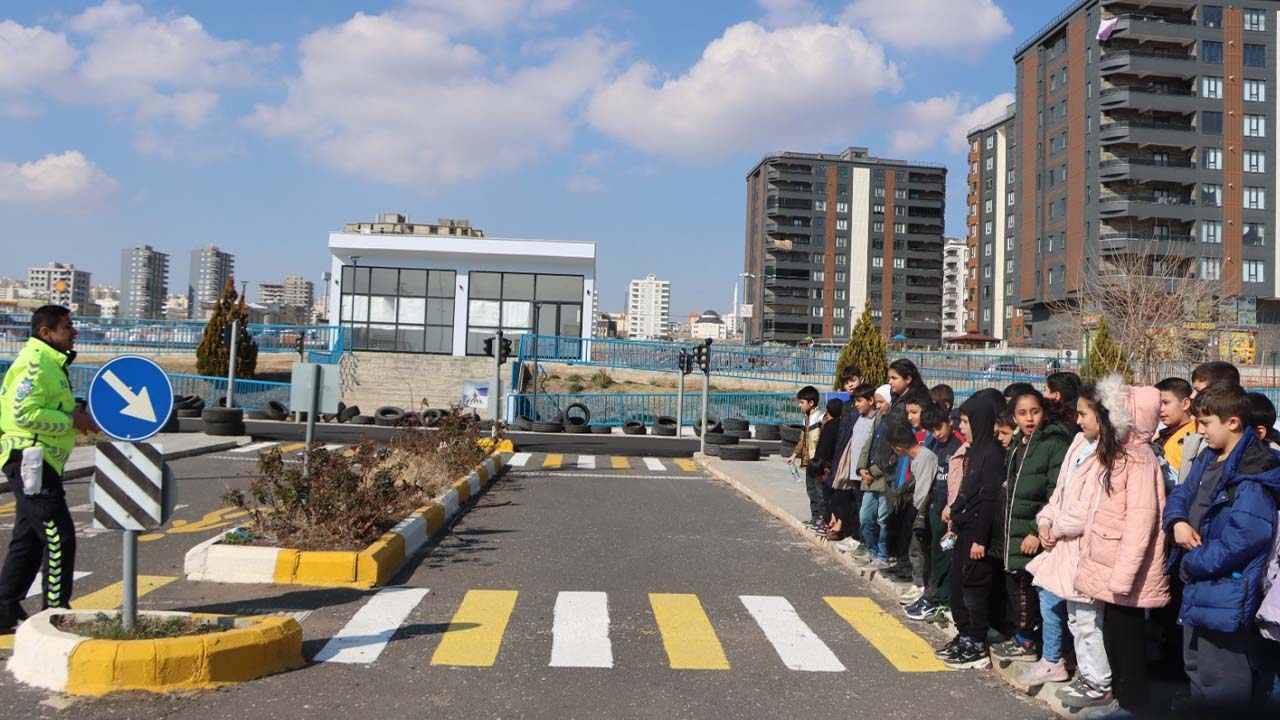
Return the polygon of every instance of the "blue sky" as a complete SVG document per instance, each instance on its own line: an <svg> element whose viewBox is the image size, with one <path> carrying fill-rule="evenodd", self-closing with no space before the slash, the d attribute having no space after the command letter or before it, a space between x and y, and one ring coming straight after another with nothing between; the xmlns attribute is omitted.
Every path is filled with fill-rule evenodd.
<svg viewBox="0 0 1280 720"><path fill-rule="evenodd" d="M766 151L833 151L861 144L877 155L946 162L950 168L947 233L964 234L964 129L999 114L1013 83L1012 50L1066 5L1066 0L923 0L624 2L605 0L274 0L268 3L151 0L7 2L0 11L0 210L5 252L0 275L23 277L27 266L57 259L94 272L94 284L117 284L120 247L140 241L172 254L171 289L185 287L190 248L212 242L237 255L237 278L255 284L298 272L316 280L327 267L327 232L386 211L406 211L417 221L464 216L491 235L597 241L601 310L620 310L627 280L652 271L672 281L672 319L709 307L727 312L742 259L746 174Z"/></svg>

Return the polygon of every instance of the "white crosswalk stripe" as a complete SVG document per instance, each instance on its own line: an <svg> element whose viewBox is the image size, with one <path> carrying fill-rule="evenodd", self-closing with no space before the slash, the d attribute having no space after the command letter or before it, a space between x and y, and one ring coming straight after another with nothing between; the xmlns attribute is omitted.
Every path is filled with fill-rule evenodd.
<svg viewBox="0 0 1280 720"><path fill-rule="evenodd" d="M510 459L507 464L513 467L524 467L528 462L532 455L532 453L524 452L520 452L514 454Z"/></svg>
<svg viewBox="0 0 1280 720"><path fill-rule="evenodd" d="M559 592L554 610L552 653L550 667L576 667L613 668L612 644L609 635L609 619L606 592Z"/></svg>
<svg viewBox="0 0 1280 720"><path fill-rule="evenodd" d="M27 598L31 598L40 596L43 590L43 576L38 574L34 581L28 590L25 596ZM75 571L73 575L74 581L78 581L93 574L91 571Z"/></svg>
<svg viewBox="0 0 1280 720"><path fill-rule="evenodd" d="M278 443L274 441L266 441L251 444L229 450L232 453L248 453L261 451L274 446Z"/></svg>
<svg viewBox="0 0 1280 720"><path fill-rule="evenodd" d="M377 659L396 631L412 611L428 593L428 589L394 587L381 590L371 598L366 603L336 635L328 641L315 658L315 662L331 662L353 664L371 664Z"/></svg>
<svg viewBox="0 0 1280 720"><path fill-rule="evenodd" d="M576 467L580 469L596 469L596 461L595 456L585 455L580 455L577 459Z"/></svg>
<svg viewBox="0 0 1280 720"><path fill-rule="evenodd" d="M830 649L800 618L791 603L784 598L775 596L740 596L741 601L775 649L783 662L789 669L810 672L842 672L847 670Z"/></svg>
<svg viewBox="0 0 1280 720"><path fill-rule="evenodd" d="M650 471L665 472L667 469L658 458L650 457L644 457L643 460L646 466Z"/></svg>
<svg viewBox="0 0 1280 720"><path fill-rule="evenodd" d="M344 444L327 444L323 446L324 451L334 452L347 446Z"/></svg>

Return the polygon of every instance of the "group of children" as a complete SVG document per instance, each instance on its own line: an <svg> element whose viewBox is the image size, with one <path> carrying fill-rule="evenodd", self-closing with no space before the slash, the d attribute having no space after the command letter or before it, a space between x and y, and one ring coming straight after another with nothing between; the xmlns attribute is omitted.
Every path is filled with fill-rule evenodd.
<svg viewBox="0 0 1280 720"><path fill-rule="evenodd" d="M1188 688L1173 699L1174 710L1256 708L1275 698L1280 643L1280 566L1276 561L1280 461L1275 408L1264 394L1244 391L1237 368L1225 362L1203 363L1188 380L1170 377L1153 387L1131 387L1117 374L1086 385L1074 373L1053 372L1042 390L1026 383L975 392L956 409L950 386L927 389L915 364L902 358L888 367L888 383L878 388L863 384L858 368L848 368L838 380L850 400L830 399L823 408L818 390L808 386L797 394L805 425L791 460L804 467L812 519L805 524L862 564L912 582L900 599L910 620L954 623L957 635L936 653L951 668L987 667L991 659L1028 662L1019 678L1026 687L1073 680L1056 694L1068 708L1100 708L1116 717L1152 710L1151 665L1160 659Z"/></svg>

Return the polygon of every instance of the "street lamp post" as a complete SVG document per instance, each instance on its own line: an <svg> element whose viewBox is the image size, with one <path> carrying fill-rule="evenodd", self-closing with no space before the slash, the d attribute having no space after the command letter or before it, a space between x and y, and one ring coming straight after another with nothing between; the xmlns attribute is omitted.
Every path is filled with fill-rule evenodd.
<svg viewBox="0 0 1280 720"><path fill-rule="evenodd" d="M742 294L739 306L733 309L739 326L742 344L747 344L747 325L742 313L742 307L747 304L748 299L746 290L748 278L755 280L757 275L745 272L737 274L742 281Z"/></svg>

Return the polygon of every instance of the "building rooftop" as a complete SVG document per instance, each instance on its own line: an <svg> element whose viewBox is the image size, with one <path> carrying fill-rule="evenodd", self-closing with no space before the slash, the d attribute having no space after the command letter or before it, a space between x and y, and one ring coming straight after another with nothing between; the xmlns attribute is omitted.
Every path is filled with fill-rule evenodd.
<svg viewBox="0 0 1280 720"><path fill-rule="evenodd" d="M948 166L944 163L883 158L868 156L868 148L850 146L839 154L821 153L811 153L788 151L777 151L766 153L760 162L748 173L748 177L752 174L762 165L772 160L783 159L812 160L830 162L854 162L872 165L880 165L902 167L913 167L925 169L939 169L945 172Z"/></svg>
<svg viewBox="0 0 1280 720"><path fill-rule="evenodd" d="M1015 60L1042 39L1053 32L1073 14L1095 0L1073 0L1067 7L1042 27L1032 36L1017 47L1013 55Z"/></svg>
<svg viewBox="0 0 1280 720"><path fill-rule="evenodd" d="M412 223L408 215L400 213L381 213L376 216L374 222L361 222L347 223L343 231L349 233L471 237L484 237L483 230L471 227L470 220L464 219L438 218L435 224L421 223Z"/></svg>

